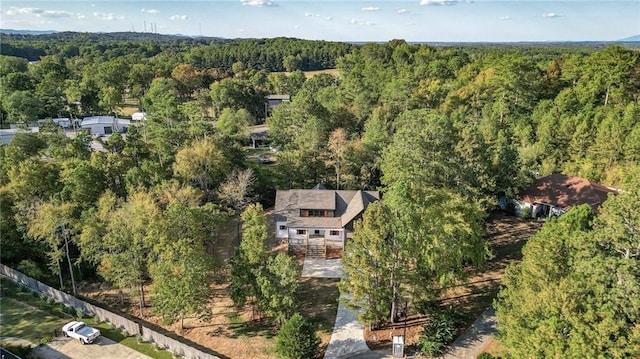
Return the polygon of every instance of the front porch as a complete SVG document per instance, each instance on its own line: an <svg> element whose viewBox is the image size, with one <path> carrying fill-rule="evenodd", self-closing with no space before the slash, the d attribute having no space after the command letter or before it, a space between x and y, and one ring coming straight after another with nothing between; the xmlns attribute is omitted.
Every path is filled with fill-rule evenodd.
<svg viewBox="0 0 640 359"><path fill-rule="evenodd" d="M342 252L344 248L347 236L346 231L342 229L335 230L331 229L290 229L288 241L288 251L292 254L303 254L307 257L316 258L341 258Z"/></svg>

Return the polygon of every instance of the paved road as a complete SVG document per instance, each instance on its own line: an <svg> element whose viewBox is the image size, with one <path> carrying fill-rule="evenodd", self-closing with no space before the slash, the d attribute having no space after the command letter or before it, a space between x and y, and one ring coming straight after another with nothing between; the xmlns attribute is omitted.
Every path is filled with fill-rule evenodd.
<svg viewBox="0 0 640 359"><path fill-rule="evenodd" d="M151 359L151 358L123 345L101 336L96 341L91 344L85 345L80 344L78 340L61 337L55 339L46 345L41 345L34 350L34 357L40 357L44 359L142 359Z"/></svg>

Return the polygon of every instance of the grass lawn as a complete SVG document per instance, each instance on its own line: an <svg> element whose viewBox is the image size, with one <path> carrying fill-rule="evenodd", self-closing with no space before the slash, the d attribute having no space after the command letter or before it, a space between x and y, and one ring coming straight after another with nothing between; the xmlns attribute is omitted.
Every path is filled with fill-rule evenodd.
<svg viewBox="0 0 640 359"><path fill-rule="evenodd" d="M325 70L304 71L304 74L307 79L311 78L317 75L325 73L330 74L330 75L340 77L340 71L337 69L323 69ZM288 76L291 75L291 72L273 72L276 73L283 73Z"/></svg>
<svg viewBox="0 0 640 359"><path fill-rule="evenodd" d="M43 342L47 342L57 335L60 335L62 326L70 320L46 312L39 309L10 298L3 298L0 301L1 320L0 321L0 336L7 337L14 337L24 339L36 344Z"/></svg>
<svg viewBox="0 0 640 359"><path fill-rule="evenodd" d="M156 359L173 359L173 355L168 351L156 349L154 345L150 343L141 342L140 343L136 337L123 335L121 330L113 328L113 326L108 323L100 323L92 318L85 318L82 320L89 325L100 330L100 331L103 336L128 347L136 351Z"/></svg>
<svg viewBox="0 0 640 359"><path fill-rule="evenodd" d="M55 303L49 302L30 292L22 292L12 283L2 280L3 295L0 299L0 336L21 338L36 344L50 341L53 337L61 335L61 329L64 324L72 320L77 320L76 316L68 313L62 305ZM92 327L98 328L103 336L153 358L160 359L172 359L173 355L167 351L158 349L151 343L138 342L138 338L124 335L122 331L114 328L110 323L100 323L90 317L84 317L80 319Z"/></svg>

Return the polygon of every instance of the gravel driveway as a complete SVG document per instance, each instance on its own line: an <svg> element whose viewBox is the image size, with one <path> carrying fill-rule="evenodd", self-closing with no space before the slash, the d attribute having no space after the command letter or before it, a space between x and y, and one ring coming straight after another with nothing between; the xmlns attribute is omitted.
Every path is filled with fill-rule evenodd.
<svg viewBox="0 0 640 359"><path fill-rule="evenodd" d="M102 336L91 344L83 345L76 340L70 338L58 337L48 344L38 346L34 351L34 357L40 357L44 359L84 359L88 358L95 359L151 359L151 358L125 346L124 346Z"/></svg>

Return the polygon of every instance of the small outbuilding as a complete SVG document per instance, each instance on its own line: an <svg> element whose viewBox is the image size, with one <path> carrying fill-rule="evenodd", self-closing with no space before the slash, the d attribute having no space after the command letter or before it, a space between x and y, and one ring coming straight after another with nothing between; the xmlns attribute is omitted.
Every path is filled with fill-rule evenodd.
<svg viewBox="0 0 640 359"><path fill-rule="evenodd" d="M71 127L72 123L72 121L68 118L52 118L51 120L57 125L63 128L63 129L67 129ZM46 119L39 119L37 122L40 127L43 124L48 120Z"/></svg>
<svg viewBox="0 0 640 359"><path fill-rule="evenodd" d="M131 115L131 120L141 122L139 121L144 121L147 119L146 114L145 112L136 112Z"/></svg>
<svg viewBox="0 0 640 359"><path fill-rule="evenodd" d="M38 133L39 131L39 127L31 127L24 129L18 128L4 129L0 129L0 143L7 145L11 142L16 135L22 133Z"/></svg>
<svg viewBox="0 0 640 359"><path fill-rule="evenodd" d="M514 200L515 210L517 215L522 216L530 214L531 218L536 218L558 216L563 214L573 207L582 204L588 204L593 210L597 212L599 207L606 201L610 193L617 193L616 189L612 189L584 178L568 176L556 173L544 177L538 178L534 184L521 192L518 199Z"/></svg>
<svg viewBox="0 0 640 359"><path fill-rule="evenodd" d="M265 106L265 116L268 117L270 116L273 110L273 108L283 103L284 102L290 102L291 100L291 96L289 95L277 94L272 94L265 97L266 101Z"/></svg>
<svg viewBox="0 0 640 359"><path fill-rule="evenodd" d="M89 117L86 117L82 120L81 127L84 130L88 130L91 134L96 135L108 135L114 133L114 132L125 133L130 125L130 120L116 118L112 116L93 116Z"/></svg>

